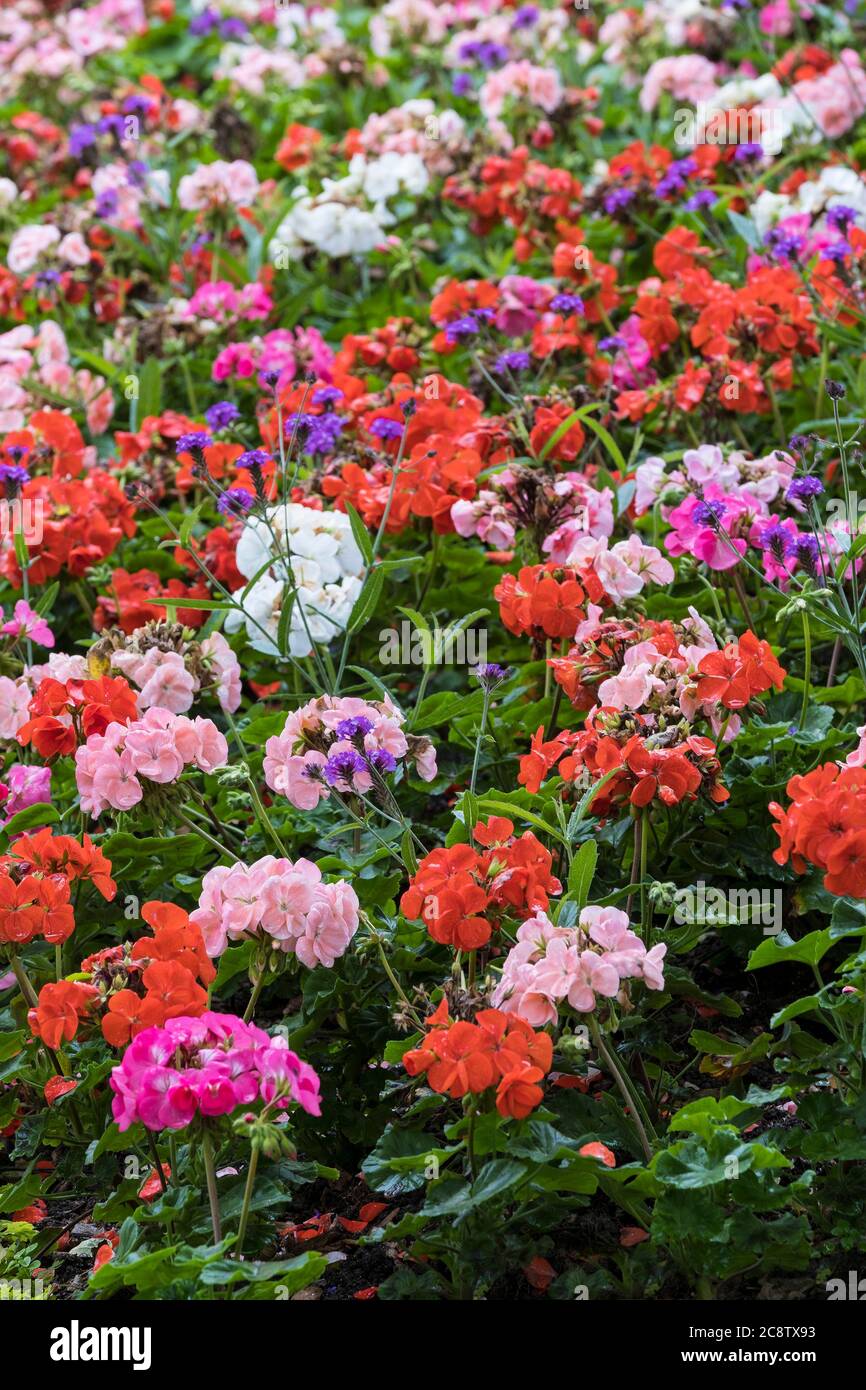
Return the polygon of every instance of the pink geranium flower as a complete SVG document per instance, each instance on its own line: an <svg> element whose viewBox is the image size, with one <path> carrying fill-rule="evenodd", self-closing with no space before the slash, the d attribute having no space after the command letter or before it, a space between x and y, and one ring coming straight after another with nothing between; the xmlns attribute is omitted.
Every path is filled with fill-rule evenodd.
<svg viewBox="0 0 866 1390"><path fill-rule="evenodd" d="M26 638L46 648L52 648L55 643L55 638L46 620L37 613L25 599L15 602L14 617L2 625L1 631L19 641Z"/></svg>

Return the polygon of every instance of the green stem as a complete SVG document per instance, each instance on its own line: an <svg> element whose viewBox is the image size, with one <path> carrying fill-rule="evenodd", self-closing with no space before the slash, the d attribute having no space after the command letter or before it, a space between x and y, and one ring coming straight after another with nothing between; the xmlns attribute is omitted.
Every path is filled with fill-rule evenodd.
<svg viewBox="0 0 866 1390"><path fill-rule="evenodd" d="M648 811L645 807L641 813L640 858L640 889L641 911L641 937L644 942L648 942L649 925L647 912L648 900L646 877L647 877L648 833Z"/></svg>
<svg viewBox="0 0 866 1390"><path fill-rule="evenodd" d="M213 1145L210 1130L205 1130L203 1135L202 1148L209 1203L210 1207L214 1240L215 1244L219 1244L222 1239L222 1235L216 1177Z"/></svg>
<svg viewBox="0 0 866 1390"><path fill-rule="evenodd" d="M167 1192L167 1185L154 1134L151 1130L146 1128L146 1132L148 1143L154 1162L154 1170L159 1180L163 1194Z"/></svg>
<svg viewBox="0 0 866 1390"><path fill-rule="evenodd" d="M476 742L469 788L470 795L474 795L479 767L481 748L485 735L490 703L490 695L489 690L485 689L481 722ZM468 826L469 830L473 828Z"/></svg>
<svg viewBox="0 0 866 1390"><path fill-rule="evenodd" d="M406 994L388 962L379 937L374 928L374 937L381 963L390 982L408 1015L419 1029L423 1030L424 1024L417 1012L412 1006ZM371 925L368 918L367 925Z"/></svg>
<svg viewBox="0 0 866 1390"><path fill-rule="evenodd" d="M264 963L254 983L251 995L246 1008L243 1018L243 1023L249 1023L253 1017L254 1011L263 986L266 971Z"/></svg>
<svg viewBox="0 0 866 1390"><path fill-rule="evenodd" d="M258 1149L255 1145L252 1149L245 1188L235 1251L237 1257L242 1258L244 1238L245 1239L258 1161Z"/></svg>
<svg viewBox="0 0 866 1390"><path fill-rule="evenodd" d="M252 779L248 777L247 784L255 813L261 827L267 838L269 836L277 852L277 858L285 858L285 847L281 841L270 819Z"/></svg>
<svg viewBox="0 0 866 1390"><path fill-rule="evenodd" d="M653 1152L641 1112L642 1108L632 1086L603 1041L597 1020L592 1015L588 1015L590 1031L601 1059L614 1080L626 1102L636 1129L647 1163L652 1162Z"/></svg>
<svg viewBox="0 0 866 1390"><path fill-rule="evenodd" d="M805 727L811 690L811 673L812 651L809 617L805 606L802 611L804 644L804 685L799 728L801 732Z"/></svg>
<svg viewBox="0 0 866 1390"><path fill-rule="evenodd" d="M18 956L12 954L10 963L20 989L28 1007L34 1008L38 1006L38 996L21 961Z"/></svg>
<svg viewBox="0 0 866 1390"><path fill-rule="evenodd" d="M475 1151L475 1134L476 1112L473 1103L469 1111L467 1135L467 1150L471 1175L474 1180L477 1175L477 1161Z"/></svg>
<svg viewBox="0 0 866 1390"><path fill-rule="evenodd" d="M203 827L197 825L180 814L177 820L191 833L196 835L218 851L221 856L225 855L236 863L242 862L229 848L223 845L206 831Z"/></svg>

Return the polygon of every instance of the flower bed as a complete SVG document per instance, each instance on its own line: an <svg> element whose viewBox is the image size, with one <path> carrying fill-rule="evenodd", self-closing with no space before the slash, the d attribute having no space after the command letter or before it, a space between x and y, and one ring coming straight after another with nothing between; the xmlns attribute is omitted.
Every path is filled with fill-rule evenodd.
<svg viewBox="0 0 866 1390"><path fill-rule="evenodd" d="M59 1300L680 1300L826 1297L861 1247L866 1186L866 689L863 430L866 299L866 7L790 0L647 0L644 4L439 0L309 5L261 0L8 0L0 12L0 1094L0 1283Z"/></svg>

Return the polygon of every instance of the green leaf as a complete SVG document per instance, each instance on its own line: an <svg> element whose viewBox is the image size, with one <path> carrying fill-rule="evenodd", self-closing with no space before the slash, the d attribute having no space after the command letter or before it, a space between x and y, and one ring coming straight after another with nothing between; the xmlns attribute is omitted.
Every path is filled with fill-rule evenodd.
<svg viewBox="0 0 866 1390"><path fill-rule="evenodd" d="M598 856L598 848L595 840L588 840L582 845L573 859L569 873L568 882L569 895L573 898L579 908L586 906L595 872Z"/></svg>
<svg viewBox="0 0 866 1390"><path fill-rule="evenodd" d="M347 503L346 505L354 538L364 560L368 566L373 564L373 544L367 527L359 514L351 504Z"/></svg>
<svg viewBox="0 0 866 1390"><path fill-rule="evenodd" d="M365 624L375 611L382 593L384 582L384 573L381 568L375 568L369 572L368 577L353 608L349 621L347 631L353 633L359 630Z"/></svg>
<svg viewBox="0 0 866 1390"><path fill-rule="evenodd" d="M747 966L748 971L783 962L798 963L815 967L833 943L833 938L829 929L810 933L798 941L793 941L783 932L762 942L751 954Z"/></svg>
<svg viewBox="0 0 866 1390"><path fill-rule="evenodd" d="M168 594L144 600L155 605L194 610L207 611L229 611L239 606L230 601L223 599L205 599Z"/></svg>
<svg viewBox="0 0 866 1390"><path fill-rule="evenodd" d="M162 373L160 363L156 357L148 357L143 366L140 375L138 405L139 420L142 420L149 416L156 416L160 414L162 394Z"/></svg>
<svg viewBox="0 0 866 1390"><path fill-rule="evenodd" d="M754 250L758 250L762 245L761 235L755 223L750 219L728 208L726 214L734 230L747 245Z"/></svg>
<svg viewBox="0 0 866 1390"><path fill-rule="evenodd" d="M4 834L7 838L7 842L12 835L37 827L41 827L56 823L61 820L61 815L54 805L40 802L32 805L15 814L2 828Z"/></svg>

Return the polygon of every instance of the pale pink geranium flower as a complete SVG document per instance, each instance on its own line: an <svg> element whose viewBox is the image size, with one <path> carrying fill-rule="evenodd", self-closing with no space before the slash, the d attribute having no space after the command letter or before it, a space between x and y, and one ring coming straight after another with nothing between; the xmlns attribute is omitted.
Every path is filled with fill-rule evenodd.
<svg viewBox="0 0 866 1390"><path fill-rule="evenodd" d="M45 619L34 610L27 601L22 599L16 602L14 610L14 617L2 625L0 631L19 640L27 638L46 648L52 648L55 643L55 638Z"/></svg>
<svg viewBox="0 0 866 1390"><path fill-rule="evenodd" d="M664 988L663 960L668 946L664 943L659 943L651 948L642 959L641 966L642 977L649 988L655 990L660 990Z"/></svg>
<svg viewBox="0 0 866 1390"><path fill-rule="evenodd" d="M239 707L242 695L241 680L241 668L237 657L222 633L215 632L201 642L201 652L211 664L213 678L217 683L217 697L222 708L229 713L235 712Z"/></svg>
<svg viewBox="0 0 866 1390"><path fill-rule="evenodd" d="M597 697L599 705L620 710L638 710L649 698L655 689L664 689L664 682L653 676L651 663L634 658L632 648L626 653L626 657L622 670L599 685Z"/></svg>
<svg viewBox="0 0 866 1390"><path fill-rule="evenodd" d="M14 680L6 676L0 676L0 739L15 739L19 728L29 719L29 705L31 693L26 681L22 679Z"/></svg>
<svg viewBox="0 0 866 1390"><path fill-rule="evenodd" d="M142 800L143 791L130 758L126 753L120 754L106 748L101 751L94 769L92 779L94 795L100 798L115 810L126 811Z"/></svg>
<svg viewBox="0 0 866 1390"><path fill-rule="evenodd" d="M185 759L175 743L173 722L167 725L164 720L150 719L152 715L163 715L172 720L170 713L154 707L148 710L142 719L129 727L126 737L126 748L136 772L157 783L166 784L175 781L183 771Z"/></svg>
<svg viewBox="0 0 866 1390"><path fill-rule="evenodd" d="M535 967L534 976L534 983L536 990L554 1000L565 998L578 981L580 974L580 957L575 945L566 939L558 938L549 941L544 957Z"/></svg>
<svg viewBox="0 0 866 1390"><path fill-rule="evenodd" d="M80 233L72 232L63 237L57 248L57 255L59 259L72 266L84 267L90 264L90 251Z"/></svg>
<svg viewBox="0 0 866 1390"><path fill-rule="evenodd" d="M307 916L304 934L296 940L296 953L301 962L311 969L320 964L328 968L332 967L336 959L344 954L358 926L359 919L357 895L348 883L321 884Z"/></svg>
<svg viewBox="0 0 866 1390"><path fill-rule="evenodd" d="M675 99L688 102L693 105L711 101L716 90L716 66L703 55L694 53L663 57L652 64L646 73L639 100L642 111L651 112L657 106L663 92L670 92Z"/></svg>
<svg viewBox="0 0 866 1390"><path fill-rule="evenodd" d="M287 866L267 877L261 892L260 925L278 943L287 943L304 932L306 915L313 905L321 878L321 870L309 861L301 859L293 865L288 861L277 861Z"/></svg>
<svg viewBox="0 0 866 1390"><path fill-rule="evenodd" d="M172 651L164 652L154 647L149 650L136 678L142 684L139 699L140 707L145 710L152 706L159 706L176 714L182 714L192 706L197 683L192 675L186 668L182 654Z"/></svg>
<svg viewBox="0 0 866 1390"><path fill-rule="evenodd" d="M415 745L413 755L417 774L422 781L427 782L433 781L437 775L438 769L436 749L430 740L426 740Z"/></svg>
<svg viewBox="0 0 866 1390"><path fill-rule="evenodd" d="M302 756L293 755L287 759L284 768L284 792L291 804L300 809L310 810L315 808L323 797L327 797L328 789L320 778L310 775L316 770L320 770L327 760L322 754L313 750Z"/></svg>
<svg viewBox="0 0 866 1390"><path fill-rule="evenodd" d="M225 765L228 757L228 746L225 737L211 720L199 716L192 720L182 715L175 717L171 732L175 746L184 764L195 764L201 771L210 772Z"/></svg>
<svg viewBox="0 0 866 1390"><path fill-rule="evenodd" d="M619 989L620 979L617 969L604 958L592 951L580 952L578 972L568 991L568 1001L572 1007L581 1012L592 1012L595 1007L595 995L599 994L605 997L614 997Z"/></svg>
<svg viewBox="0 0 866 1390"><path fill-rule="evenodd" d="M251 163L239 159L229 163L220 159L197 167L191 174L185 175L180 179L178 187L178 202L184 210L204 210L232 204L236 206L249 206L254 202L259 186L258 177Z"/></svg>
<svg viewBox="0 0 866 1390"><path fill-rule="evenodd" d="M7 256L7 266L15 275L23 275L32 270L43 254L60 242L62 236L56 226L49 224L26 224L18 229L11 238Z"/></svg>

